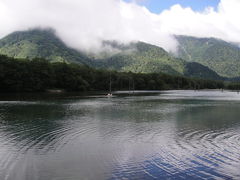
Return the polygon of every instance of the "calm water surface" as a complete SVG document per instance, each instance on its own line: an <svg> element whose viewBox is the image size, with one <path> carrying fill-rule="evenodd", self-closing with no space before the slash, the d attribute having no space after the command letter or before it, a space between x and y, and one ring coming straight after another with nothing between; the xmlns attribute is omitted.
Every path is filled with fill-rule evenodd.
<svg viewBox="0 0 240 180"><path fill-rule="evenodd" d="M20 96L13 98L4 97L0 103L0 180L69 180L88 179L92 180L101 179L218 179L240 179L240 95L235 92L207 91L167 91L151 94L141 94L137 96L116 96L109 98L98 96L88 96L84 97L74 96L51 98L24 99Z"/></svg>

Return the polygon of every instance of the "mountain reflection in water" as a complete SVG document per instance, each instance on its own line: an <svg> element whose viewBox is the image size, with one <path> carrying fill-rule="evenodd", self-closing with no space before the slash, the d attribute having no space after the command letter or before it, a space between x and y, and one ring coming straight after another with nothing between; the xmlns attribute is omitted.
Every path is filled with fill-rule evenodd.
<svg viewBox="0 0 240 180"><path fill-rule="evenodd" d="M240 95L234 92L208 91L166 91L134 96L123 95L118 94L111 98L106 98L102 96L64 96L56 98L35 98L25 99L12 98L8 102L6 96L0 103L0 179L9 180L24 180L29 179L33 180L58 179L70 180L75 179L187 179L240 179L240 150Z"/></svg>

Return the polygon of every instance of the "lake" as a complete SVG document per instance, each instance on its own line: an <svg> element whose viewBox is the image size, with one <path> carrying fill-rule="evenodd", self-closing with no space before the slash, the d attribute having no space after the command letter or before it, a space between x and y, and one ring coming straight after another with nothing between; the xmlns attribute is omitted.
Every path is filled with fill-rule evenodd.
<svg viewBox="0 0 240 180"><path fill-rule="evenodd" d="M136 92L130 95L123 92L117 92L111 99L101 95L84 95L72 94L40 96L28 95L2 95L0 103L0 180L73 180L84 179L88 180L139 179L240 179L240 93L225 91L157 91L155 92Z"/></svg>

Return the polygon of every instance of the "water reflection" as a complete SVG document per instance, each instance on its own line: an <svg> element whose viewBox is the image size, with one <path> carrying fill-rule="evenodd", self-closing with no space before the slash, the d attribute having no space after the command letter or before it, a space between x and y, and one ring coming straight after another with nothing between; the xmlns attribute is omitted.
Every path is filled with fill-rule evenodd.
<svg viewBox="0 0 240 180"><path fill-rule="evenodd" d="M213 92L171 91L159 95L117 96L113 98L67 98L24 101L0 101L0 179L12 180L41 179L159 179L239 179L240 157L239 147L240 143L240 125L239 114L240 102L237 94L228 92L224 93L216 92L213 97Z"/></svg>

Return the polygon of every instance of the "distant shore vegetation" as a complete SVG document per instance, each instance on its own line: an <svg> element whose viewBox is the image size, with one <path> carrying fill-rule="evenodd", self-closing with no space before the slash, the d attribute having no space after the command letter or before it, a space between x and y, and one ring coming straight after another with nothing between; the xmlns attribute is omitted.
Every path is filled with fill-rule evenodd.
<svg viewBox="0 0 240 180"><path fill-rule="evenodd" d="M159 73L154 73L146 74L142 73L120 72L101 69L96 69L83 65L64 63L53 63L41 58L37 58L33 60L23 59L14 59L0 54L0 92L43 92L50 89L61 89L67 91L109 91L110 80L112 90L127 90L132 89L141 90L159 90L182 89L229 89L236 90L240 89L240 83L225 83L222 81L206 80L200 79L188 78L181 76L176 76Z"/></svg>

